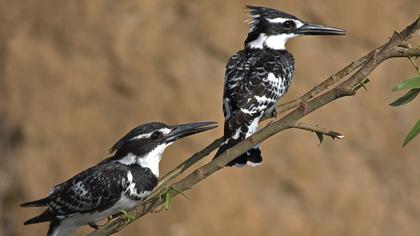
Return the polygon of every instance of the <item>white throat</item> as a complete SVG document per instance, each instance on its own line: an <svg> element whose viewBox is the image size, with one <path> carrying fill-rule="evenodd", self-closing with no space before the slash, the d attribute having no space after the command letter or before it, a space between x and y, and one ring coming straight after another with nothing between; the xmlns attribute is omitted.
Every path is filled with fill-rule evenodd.
<svg viewBox="0 0 420 236"><path fill-rule="evenodd" d="M263 49L264 47L269 48L275 50L284 50L286 49L285 45L288 40L297 36L299 35L294 34L287 34L273 35L267 36L267 35L263 33L261 34L260 34L258 38L253 41L249 42L247 46L254 49Z"/></svg>
<svg viewBox="0 0 420 236"><path fill-rule="evenodd" d="M144 156L138 156L132 153L129 153L121 159L116 162L118 162L122 164L127 165L137 164L145 168L149 168L153 174L157 177L159 177L159 164L162 157L164 151L169 144L161 144L148 153Z"/></svg>
<svg viewBox="0 0 420 236"><path fill-rule="evenodd" d="M159 164L162 157L164 151L169 144L161 144L144 156L140 158L138 158L137 163L141 166L145 168L149 168L156 177L159 177Z"/></svg>

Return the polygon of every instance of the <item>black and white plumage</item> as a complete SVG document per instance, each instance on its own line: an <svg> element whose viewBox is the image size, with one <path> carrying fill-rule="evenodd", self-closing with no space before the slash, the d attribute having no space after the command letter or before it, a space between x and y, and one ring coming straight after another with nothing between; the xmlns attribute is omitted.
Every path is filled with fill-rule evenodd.
<svg viewBox="0 0 420 236"><path fill-rule="evenodd" d="M193 134L217 127L214 122L205 122L171 126L155 122L141 125L132 130L118 141L109 151L113 154L105 160L62 183L53 187L45 198L25 203L20 206L25 207L35 207L46 206L47 208L42 214L26 221L24 225L45 222L51 222L47 236L68 236L79 226L94 223L104 218L132 208L140 201L146 198L157 185L159 174L159 162L166 147L178 139Z"/></svg>
<svg viewBox="0 0 420 236"><path fill-rule="evenodd" d="M294 57L285 49L286 40L303 35L343 35L345 30L305 22L300 20L296 17L271 8L248 6L251 15L250 30L244 44L244 49L239 51L230 58L226 67L223 101L223 109L225 118L224 135L224 141L221 145L216 155L217 156L227 149L247 138L258 130L258 123L263 115L274 112L277 101L287 92L293 78L294 68ZM261 152L259 146L255 146L228 164L228 166L240 167L245 165L256 166L262 162Z"/></svg>

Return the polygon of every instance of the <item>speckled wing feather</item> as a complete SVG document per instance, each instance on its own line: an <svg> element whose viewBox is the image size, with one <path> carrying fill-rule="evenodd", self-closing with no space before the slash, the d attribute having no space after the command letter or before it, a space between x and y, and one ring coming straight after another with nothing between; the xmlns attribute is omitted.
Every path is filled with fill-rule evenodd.
<svg viewBox="0 0 420 236"><path fill-rule="evenodd" d="M48 209L44 213L37 217L31 219L27 221L27 224L32 223L36 223L46 221L53 221L59 219L63 219L78 213L92 212L105 210L117 202L120 198L123 192L125 192L129 185L127 177L127 171L125 166L105 163L93 167L82 172L65 182L56 186L51 190L49 196L45 199L48 199Z"/></svg>

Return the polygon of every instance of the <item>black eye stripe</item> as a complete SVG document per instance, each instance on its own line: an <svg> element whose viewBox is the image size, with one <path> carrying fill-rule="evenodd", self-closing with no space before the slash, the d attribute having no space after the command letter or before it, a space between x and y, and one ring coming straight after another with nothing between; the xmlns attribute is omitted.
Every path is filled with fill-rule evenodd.
<svg viewBox="0 0 420 236"><path fill-rule="evenodd" d="M149 136L153 139L156 139L160 137L162 134L162 132L158 131L155 132L151 134L153 135Z"/></svg>
<svg viewBox="0 0 420 236"><path fill-rule="evenodd" d="M294 21L288 20L289 21L285 21L283 24L283 27L287 29L291 29L295 27L296 25Z"/></svg>

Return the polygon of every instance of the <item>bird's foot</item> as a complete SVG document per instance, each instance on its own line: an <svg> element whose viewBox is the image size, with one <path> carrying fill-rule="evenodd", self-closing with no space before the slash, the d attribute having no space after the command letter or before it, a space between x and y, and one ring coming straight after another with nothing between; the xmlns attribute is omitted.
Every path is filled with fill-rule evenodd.
<svg viewBox="0 0 420 236"><path fill-rule="evenodd" d="M274 106L273 110L271 112L271 117L275 119L277 119L278 112L277 111L277 106Z"/></svg>
<svg viewBox="0 0 420 236"><path fill-rule="evenodd" d="M107 219L107 220L104 224L100 225L95 222L92 222L88 223L89 226L95 229L99 229L103 228L110 222L113 217L112 216L108 216Z"/></svg>
<svg viewBox="0 0 420 236"><path fill-rule="evenodd" d="M121 215L121 216L125 223L127 224L131 222L135 219L135 217L127 212L128 211L122 210L120 211Z"/></svg>

